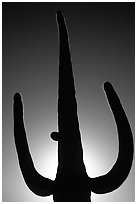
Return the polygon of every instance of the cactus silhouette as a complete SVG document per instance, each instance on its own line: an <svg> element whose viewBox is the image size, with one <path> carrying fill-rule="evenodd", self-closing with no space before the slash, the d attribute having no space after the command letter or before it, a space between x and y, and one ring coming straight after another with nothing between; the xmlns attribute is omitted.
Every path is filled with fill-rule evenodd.
<svg viewBox="0 0 137 204"><path fill-rule="evenodd" d="M51 132L51 138L58 142L58 164L56 177L54 181L51 180L40 175L35 168L29 151L24 124L23 113L23 105L20 93L14 94L14 135L16 148L20 166L25 182L31 191L40 196L44 196L53 195L54 201L63 202L71 201L76 202L83 201L90 201L91 191L95 193L101 194L110 192L118 188L126 179L131 169L133 157L133 139L131 129L127 118L120 101L112 85L108 82L104 82L104 90L114 117L117 127L119 143L119 151L117 160L110 171L106 174L95 178L90 178L87 174L83 159L83 152L77 112L77 104L75 94L74 80L73 76L67 29L64 18L61 12L57 10L57 19L59 34L59 78L58 101L58 132Z"/></svg>

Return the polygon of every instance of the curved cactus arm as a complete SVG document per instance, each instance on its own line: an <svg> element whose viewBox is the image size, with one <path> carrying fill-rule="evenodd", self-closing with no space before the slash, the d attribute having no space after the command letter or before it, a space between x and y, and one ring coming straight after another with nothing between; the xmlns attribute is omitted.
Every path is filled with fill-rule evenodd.
<svg viewBox="0 0 137 204"><path fill-rule="evenodd" d="M128 175L130 171L132 165L133 155L133 139L131 129L128 120L117 95L111 84L107 81L104 85L104 89L110 106L114 116L115 121L117 126L119 143L119 152L118 157L116 162L110 171L105 175L98 177L94 178L90 178L90 182L91 190L95 193L101 194L110 192L118 188L124 182Z"/></svg>
<svg viewBox="0 0 137 204"><path fill-rule="evenodd" d="M26 134L23 119L23 105L21 99L21 95L18 93L17 92L14 96L14 135L15 143L19 161L19 163L24 179L27 185L31 191L40 196L47 196L53 194L53 181L47 178L45 178L38 173L35 168L30 154L26 136Z"/></svg>

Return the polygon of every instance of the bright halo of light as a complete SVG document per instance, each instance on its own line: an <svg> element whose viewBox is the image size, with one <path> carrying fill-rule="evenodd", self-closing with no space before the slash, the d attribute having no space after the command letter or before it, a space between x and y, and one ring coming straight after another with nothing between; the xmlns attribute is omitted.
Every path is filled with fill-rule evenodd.
<svg viewBox="0 0 137 204"><path fill-rule="evenodd" d="M50 179L54 180L56 176L57 168L58 164L57 153L55 155L55 152L53 148L51 148L51 149L46 152L47 151L43 151L45 150L40 151L39 156L40 154L39 159L39 160L37 164L37 168L42 176L43 176ZM48 151L48 155L47 153Z"/></svg>

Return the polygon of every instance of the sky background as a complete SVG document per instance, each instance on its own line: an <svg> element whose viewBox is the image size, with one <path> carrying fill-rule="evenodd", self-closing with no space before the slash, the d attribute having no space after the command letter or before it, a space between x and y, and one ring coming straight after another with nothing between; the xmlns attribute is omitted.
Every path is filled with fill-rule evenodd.
<svg viewBox="0 0 137 204"><path fill-rule="evenodd" d="M118 144L116 126L111 112L108 105L102 86L105 81L110 81L113 85L120 98L130 123L133 134L135 130L134 119L134 81L134 42L134 3L65 3L48 3L3 3L3 23L2 40L3 44L2 57L3 71L2 75L3 79L3 95L2 99L3 105L3 119L2 156L3 160L2 171L2 191L3 201L10 202L19 202L23 201L38 202L53 201L52 196L46 197L41 197L37 196L30 191L24 181L19 166L13 138L13 116L12 112L13 100L13 93L20 92L23 97L25 125L30 149L35 166L39 173L51 179L55 179L57 166L57 143L50 139L50 132L58 130L57 123L58 63L59 48L58 41L58 33L55 14L58 8L63 12L68 28L70 45L75 83L79 119L84 155L84 159L88 175L94 177L107 173L116 161L118 152ZM134 162L132 168L128 177L121 187L113 192L102 195L91 193L91 200L95 202L113 202L124 201L130 202L135 200L135 171Z"/></svg>

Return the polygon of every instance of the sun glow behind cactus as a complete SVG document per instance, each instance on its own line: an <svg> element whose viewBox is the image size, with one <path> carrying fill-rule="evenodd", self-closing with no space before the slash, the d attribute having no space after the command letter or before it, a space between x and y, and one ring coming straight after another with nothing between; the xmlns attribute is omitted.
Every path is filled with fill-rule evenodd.
<svg viewBox="0 0 137 204"><path fill-rule="evenodd" d="M40 148L38 152L37 150L37 156L35 161L37 161L36 166L39 171L39 173L45 177L47 177L53 180L55 180L56 176L57 168L58 164L57 153L57 149L55 147L55 146L50 145L47 150L42 149ZM56 150L56 152L54 151Z"/></svg>

